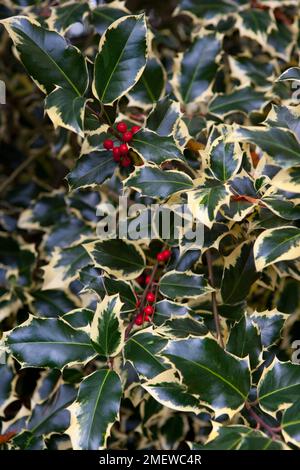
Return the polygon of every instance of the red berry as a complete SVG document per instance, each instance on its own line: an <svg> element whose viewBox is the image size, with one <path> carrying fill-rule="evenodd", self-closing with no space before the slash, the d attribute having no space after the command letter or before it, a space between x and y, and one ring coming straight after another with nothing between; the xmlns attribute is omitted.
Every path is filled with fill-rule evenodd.
<svg viewBox="0 0 300 470"><path fill-rule="evenodd" d="M127 144L121 144L119 148L120 148L120 153L123 155L127 154L129 149L128 148Z"/></svg>
<svg viewBox="0 0 300 470"><path fill-rule="evenodd" d="M131 132L134 134L138 132L141 128L140 126L136 125L135 125L131 128Z"/></svg>
<svg viewBox="0 0 300 470"><path fill-rule="evenodd" d="M158 262L164 262L165 260L165 258L163 252L161 252L157 254L157 258L156 256Z"/></svg>
<svg viewBox="0 0 300 470"><path fill-rule="evenodd" d="M155 302L155 295L153 293L149 292L146 297L146 300L151 303Z"/></svg>
<svg viewBox="0 0 300 470"><path fill-rule="evenodd" d="M122 139L125 142L130 142L132 140L133 136L132 132L131 131L127 131L123 134Z"/></svg>
<svg viewBox="0 0 300 470"><path fill-rule="evenodd" d="M119 162L121 157L120 147L114 147L113 150L113 157L116 162Z"/></svg>
<svg viewBox="0 0 300 470"><path fill-rule="evenodd" d="M141 303L140 299L139 298L136 302L136 308L138 308L139 307Z"/></svg>
<svg viewBox="0 0 300 470"><path fill-rule="evenodd" d="M143 324L143 315L141 314L139 314L135 319L134 323L139 326Z"/></svg>
<svg viewBox="0 0 300 470"><path fill-rule="evenodd" d="M122 159L121 161L121 165L124 167L129 167L131 164L131 158L129 156L125 155Z"/></svg>
<svg viewBox="0 0 300 470"><path fill-rule="evenodd" d="M112 150L114 146L114 144L112 140L110 139L105 139L103 143L103 147L107 150Z"/></svg>
<svg viewBox="0 0 300 470"><path fill-rule="evenodd" d="M143 275L141 275L136 278L136 282L141 285L143 285L145 280Z"/></svg>
<svg viewBox="0 0 300 470"><path fill-rule="evenodd" d="M118 123L116 127L119 132L121 133L125 133L127 129L127 125L123 122L119 122L121 123Z"/></svg>
<svg viewBox="0 0 300 470"><path fill-rule="evenodd" d="M151 322L152 320L152 318L148 316L145 316L145 321L147 322Z"/></svg>
<svg viewBox="0 0 300 470"><path fill-rule="evenodd" d="M164 256L164 260L167 261L171 256L171 251L168 249L162 251L162 255Z"/></svg>
<svg viewBox="0 0 300 470"><path fill-rule="evenodd" d="M150 283L151 277L151 275L147 275L145 279L145 283L146 285Z"/></svg>
<svg viewBox="0 0 300 470"><path fill-rule="evenodd" d="M154 308L151 306L149 305L145 307L144 310L145 315L148 316L152 315L154 312Z"/></svg>

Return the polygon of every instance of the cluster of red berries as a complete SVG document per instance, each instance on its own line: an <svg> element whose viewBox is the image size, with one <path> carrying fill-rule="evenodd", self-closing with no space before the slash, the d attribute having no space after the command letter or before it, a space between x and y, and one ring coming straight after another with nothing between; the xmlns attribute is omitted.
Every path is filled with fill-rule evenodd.
<svg viewBox="0 0 300 470"><path fill-rule="evenodd" d="M155 303L156 298L154 293L148 292L146 296L146 300L148 305L144 307L142 313L140 312L136 317L134 321L137 326L141 326L144 321L151 322L155 311L154 305L149 305ZM156 258L159 263L164 263L169 260L171 256L171 251L168 249L166 249L158 253ZM141 285L148 285L151 281L152 276L149 274L145 276L141 275L137 278L137 282ZM138 300L136 306L138 309L140 306L140 300Z"/></svg>
<svg viewBox="0 0 300 470"><path fill-rule="evenodd" d="M117 137L122 142L119 146L115 146L114 140L109 139L105 139L103 143L103 147L107 150L112 150L114 160L119 163L124 167L129 167L131 163L131 159L128 154L129 149L127 143L131 141L134 134L140 130L140 126L134 125L129 131L125 122L119 122L116 127L116 129L121 135Z"/></svg>

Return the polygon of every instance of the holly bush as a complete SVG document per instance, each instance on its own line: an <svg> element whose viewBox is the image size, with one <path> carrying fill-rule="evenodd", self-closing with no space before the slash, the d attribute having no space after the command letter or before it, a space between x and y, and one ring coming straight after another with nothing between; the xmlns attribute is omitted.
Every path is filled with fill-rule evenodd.
<svg viewBox="0 0 300 470"><path fill-rule="evenodd" d="M0 308L2 365L0 387L1 447L12 449L249 449L258 450L298 449L300 440L300 327L300 188L299 21L298 0L205 0L62 2L4 0L1 4L1 78L6 88L6 104L1 106ZM201 225L204 236L200 244L190 245L184 233L172 238L158 232L151 238L134 238L129 229L149 227L151 205L185 205ZM118 196L126 194L130 208L139 202L141 209L129 211L125 217L129 227L125 237L105 237L98 232L108 220L96 210L101 205L118 208ZM118 227L124 220L119 214Z"/></svg>

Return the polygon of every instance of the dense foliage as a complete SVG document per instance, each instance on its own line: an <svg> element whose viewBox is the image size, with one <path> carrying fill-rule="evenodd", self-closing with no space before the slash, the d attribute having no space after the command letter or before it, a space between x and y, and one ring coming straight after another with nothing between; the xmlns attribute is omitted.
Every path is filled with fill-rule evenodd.
<svg viewBox="0 0 300 470"><path fill-rule="evenodd" d="M0 368L0 446L11 449L178 449L296 449L300 442L300 341L300 197L299 10L298 0L180 0L139 0L95 2L79 1L60 2L4 0L1 4L1 79L5 83L7 103L1 106L0 308L2 364ZM127 214L131 223L142 217L144 227L149 224L148 208L151 203L184 203L205 227L202 246L190 246L184 236L168 239L158 232L153 239L132 240L129 227L126 239L104 239L95 231L102 219L95 211L100 202L118 204L118 196L126 193L133 202L145 204L140 213Z"/></svg>

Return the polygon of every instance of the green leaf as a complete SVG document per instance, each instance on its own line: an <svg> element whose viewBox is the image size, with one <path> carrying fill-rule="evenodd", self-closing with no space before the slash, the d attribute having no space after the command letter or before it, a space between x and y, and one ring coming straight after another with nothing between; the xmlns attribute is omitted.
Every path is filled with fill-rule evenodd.
<svg viewBox="0 0 300 470"><path fill-rule="evenodd" d="M21 363L23 367L37 367L62 368L71 363L85 363L96 354L90 343L89 337L85 332L71 327L63 319L38 319L31 316L28 321L17 327L7 334L5 344L13 356Z"/></svg>
<svg viewBox="0 0 300 470"><path fill-rule="evenodd" d="M275 309L271 311L257 312L251 313L251 320L258 325L261 333L261 340L264 347L268 348L280 340L280 335L283 328L288 315L280 312Z"/></svg>
<svg viewBox="0 0 300 470"><path fill-rule="evenodd" d="M255 8L250 8L241 12L240 15L241 22L240 26L242 35L250 38L262 43L266 43L267 35L270 31L273 25L272 17L271 16L269 10L263 10Z"/></svg>
<svg viewBox="0 0 300 470"><path fill-rule="evenodd" d="M45 93L49 93L54 90L55 86L70 90L77 96L82 96L86 91L88 84L88 76L86 62L80 51L76 47L72 46L60 35L54 31L50 31L41 27L36 20L22 16L17 16L2 20L2 24L5 26L16 47L20 59L36 84Z"/></svg>
<svg viewBox="0 0 300 470"><path fill-rule="evenodd" d="M208 164L207 173L213 173L209 176L212 176L224 183L234 176L238 170L240 166L242 158L242 152L240 147L238 143L225 143L223 136L214 141L209 150L208 159Z"/></svg>
<svg viewBox="0 0 300 470"><path fill-rule="evenodd" d="M300 139L300 118L299 120L300 115L298 107L292 106L282 106L272 105L272 108L267 117L267 119L263 122L270 127L274 127L285 128L293 131L299 141Z"/></svg>
<svg viewBox="0 0 300 470"><path fill-rule="evenodd" d="M28 422L27 428L36 436L45 435L55 432L63 432L69 427L70 419L70 413L65 409L76 399L76 390L72 385L63 384L58 389L49 399L40 404L36 405L33 409L32 414Z"/></svg>
<svg viewBox="0 0 300 470"><path fill-rule="evenodd" d="M185 386L182 385L175 376L174 370L170 369L161 373L150 380L142 384L142 387L157 401L163 405L174 410L184 412L192 412L196 414L200 413L202 411L199 405L199 399L188 393Z"/></svg>
<svg viewBox="0 0 300 470"><path fill-rule="evenodd" d="M213 2L210 0L201 0L201 2L198 0L182 0L180 5L182 9L188 11L197 17L206 19L210 20L216 16L221 16L234 12L237 8L235 4L229 0L214 0Z"/></svg>
<svg viewBox="0 0 300 470"><path fill-rule="evenodd" d="M79 308L70 311L63 316L63 320L64 320L74 328L80 328L85 327L91 324L94 316L94 311L86 308Z"/></svg>
<svg viewBox="0 0 300 470"><path fill-rule="evenodd" d="M161 136L168 136L173 134L177 122L181 115L179 103L173 100L172 100L167 96L157 102L156 106L153 109L149 115L147 120L146 127Z"/></svg>
<svg viewBox="0 0 300 470"><path fill-rule="evenodd" d="M300 68L298 67L291 67L289 68L283 72L277 80L280 81L300 81Z"/></svg>
<svg viewBox="0 0 300 470"><path fill-rule="evenodd" d="M206 335L208 331L207 328L203 322L194 320L191 316L184 316L179 318L173 318L168 320L158 329L156 331L163 336L169 339L183 338L192 337L196 337ZM158 314L155 310L155 316Z"/></svg>
<svg viewBox="0 0 300 470"><path fill-rule="evenodd" d="M197 298L207 294L215 290L209 286L207 281L204 276L205 275L194 274L190 272L182 272L170 271L161 277L159 285L160 291L162 294L172 299L193 298Z"/></svg>
<svg viewBox="0 0 300 470"><path fill-rule="evenodd" d="M271 181L272 185L284 191L298 193L300 193L300 166L296 166L289 168L285 168L279 171Z"/></svg>
<svg viewBox="0 0 300 470"><path fill-rule="evenodd" d="M173 318L177 318L183 316L192 312L192 310L188 307L179 303L176 303L166 299L164 299L156 303L155 308L155 314L153 320L156 325L161 325L169 319Z"/></svg>
<svg viewBox="0 0 300 470"><path fill-rule="evenodd" d="M85 187L93 187L101 184L113 174L117 164L113 161L112 151L103 150L101 151L97 151L84 155L80 157L72 171L68 174L67 179L69 185L71 189L75 189Z"/></svg>
<svg viewBox="0 0 300 470"><path fill-rule="evenodd" d="M92 322L90 335L93 346L100 356L106 356L107 358L116 356L121 350L124 344L125 328L120 316L122 303L118 294L111 296L105 296L102 302L98 305Z"/></svg>
<svg viewBox="0 0 300 470"><path fill-rule="evenodd" d="M163 136L159 135L152 131L145 129L147 130L141 130L134 135L133 139L130 143L131 147L139 154L144 161L159 164L163 163L167 161L176 160L183 160L183 156L176 144L173 136Z"/></svg>
<svg viewBox="0 0 300 470"><path fill-rule="evenodd" d="M89 11L89 7L87 3L82 3L78 2L70 3L70 1L67 5L63 5L55 8L51 8L51 16L48 18L47 23L50 29L59 31L63 34L70 29L70 28L74 23L81 22L84 14Z"/></svg>
<svg viewBox="0 0 300 470"><path fill-rule="evenodd" d="M71 439L72 445L74 450L96 450L104 448L112 426L119 416L119 410L122 391L121 381L117 373L111 370L99 370L84 378L81 384L76 401L69 408L71 415L71 425L67 432Z"/></svg>
<svg viewBox="0 0 300 470"><path fill-rule="evenodd" d="M63 290L55 289L46 289L32 292L31 307L33 311L37 313L40 317L55 318L60 316L67 312L71 309L75 308L76 304L74 302Z"/></svg>
<svg viewBox="0 0 300 470"><path fill-rule="evenodd" d="M250 87L243 87L239 88L232 92L227 94L220 94L216 96L210 101L209 106L209 111L214 114L220 117L224 117L234 112L241 112L246 114L250 113L254 111L259 111L262 107L266 100L265 101L264 93L256 91Z"/></svg>
<svg viewBox="0 0 300 470"><path fill-rule="evenodd" d="M277 262L296 259L300 257L300 229L296 227L286 226L282 227L266 230L259 235L256 240L254 246L254 253L256 269L261 272L266 267Z"/></svg>
<svg viewBox="0 0 300 470"><path fill-rule="evenodd" d="M263 201L264 205L268 207L271 211L279 217L289 220L296 220L300 218L300 208L299 204L295 205L293 202L286 199L284 193L282 197L278 192L272 197L263 197L262 201ZM278 173L284 172L282 173L288 172L287 173L291 170L283 170ZM299 190L300 193L300 186L298 186ZM273 185L273 180L272 183Z"/></svg>
<svg viewBox="0 0 300 470"><path fill-rule="evenodd" d="M133 104L140 105L140 106L152 104L158 101L163 94L164 94L166 78L166 74L159 60L155 57L151 57L147 62L146 66L141 77L134 87L130 90L129 94L130 100L132 100Z"/></svg>
<svg viewBox="0 0 300 470"><path fill-rule="evenodd" d="M299 447L300 445L300 404L299 400L290 407L284 411L281 424L282 432L286 442L290 442Z"/></svg>
<svg viewBox="0 0 300 470"><path fill-rule="evenodd" d="M244 358L249 356L250 361L251 369L255 369L259 365L262 360L262 345L260 333L258 325L254 323L250 317L245 314L238 322L236 322L233 326L230 331L230 333L226 347L226 350L239 357Z"/></svg>
<svg viewBox="0 0 300 470"><path fill-rule="evenodd" d="M254 282L259 278L260 274L256 272L253 251L253 242L245 242L234 249L232 253L224 259L224 270L222 279L221 290L222 299L225 304L235 304L244 300L247 296Z"/></svg>
<svg viewBox="0 0 300 470"><path fill-rule="evenodd" d="M225 205L229 206L230 196L229 186L226 184L221 184L218 181L210 179L211 180L206 180L205 184L194 189L188 193L188 205L192 214L196 219L209 228L211 228L215 222L216 216L220 208Z"/></svg>
<svg viewBox="0 0 300 470"><path fill-rule="evenodd" d="M172 82L174 92L179 101L186 104L199 101L210 90L215 78L218 67L217 59L220 52L221 44L214 34L209 34L197 37L189 48L175 60L174 69L174 74Z"/></svg>
<svg viewBox="0 0 300 470"><path fill-rule="evenodd" d="M92 9L90 16L90 22L95 28L96 32L102 35L109 26L116 20L124 16L128 15L128 10L124 8L123 4L119 3L117 8L112 7L104 4Z"/></svg>
<svg viewBox="0 0 300 470"><path fill-rule="evenodd" d="M55 128L59 127L63 127L76 133L83 137L84 135L84 117L85 107L87 100L83 97L77 95L74 91L58 87L48 95L45 100L45 109Z"/></svg>
<svg viewBox="0 0 300 470"><path fill-rule="evenodd" d="M144 195L156 198L164 199L171 195L181 191L185 191L193 187L193 182L191 178L182 172L176 171L165 171L155 167L146 166L136 168L135 172L128 177L123 184L127 187L135 189Z"/></svg>
<svg viewBox="0 0 300 470"><path fill-rule="evenodd" d="M137 16L128 16L120 18L110 25L101 38L99 46L99 51L95 60L94 70L93 91L94 95L104 104L111 104L130 90L138 81L142 74L146 64L147 54L147 32L144 14Z"/></svg>
<svg viewBox="0 0 300 470"><path fill-rule="evenodd" d="M234 139L236 139L240 142L250 142L255 144L270 156L274 161L274 163L285 168L300 164L300 145L293 133L286 129L276 128L250 127L248 128L240 127L234 132Z"/></svg>
<svg viewBox="0 0 300 470"><path fill-rule="evenodd" d="M289 405L291 405L299 399L300 387L300 366L297 364L293 364L289 362L280 362L275 356L275 358L271 365L265 369L258 384L258 398L260 406L265 412L275 416L278 410L284 409Z"/></svg>
<svg viewBox="0 0 300 470"><path fill-rule="evenodd" d="M215 340L210 337L192 339L173 341L169 342L168 346L164 349L163 353L170 361L179 372L183 384L187 386L187 391L192 394L196 394L200 396L201 401L213 408L218 416L225 413L231 416L243 407L250 389L250 380L249 365L247 360L239 359L233 356L222 349Z"/></svg>
<svg viewBox="0 0 300 470"><path fill-rule="evenodd" d="M4 365L0 365L0 373L1 377L0 386L0 416L2 416L2 409L4 409L8 403L10 397L13 389L12 384L14 373L12 367L7 364L2 364ZM0 348L0 354L2 354L2 350Z"/></svg>
<svg viewBox="0 0 300 470"><path fill-rule="evenodd" d="M119 239L112 239L110 240L98 241L86 244L84 246L88 253L94 261L96 267L102 268L110 274L118 278L125 280L129 280L137 278L141 274L145 267L145 257L143 252L138 245Z"/></svg>
<svg viewBox="0 0 300 470"><path fill-rule="evenodd" d="M252 429L247 426L240 425L222 426L218 423L213 422L213 430L210 435L207 442L204 446L199 444L192 444L192 450L272 450L286 450L286 446L279 440L273 440L273 438L268 436L259 430Z"/></svg>
<svg viewBox="0 0 300 470"><path fill-rule="evenodd" d="M151 331L139 332L130 337L127 341L124 350L124 354L125 360L130 362L140 376L150 379L156 376L168 368L165 364L163 358L159 354L166 345L168 341Z"/></svg>

